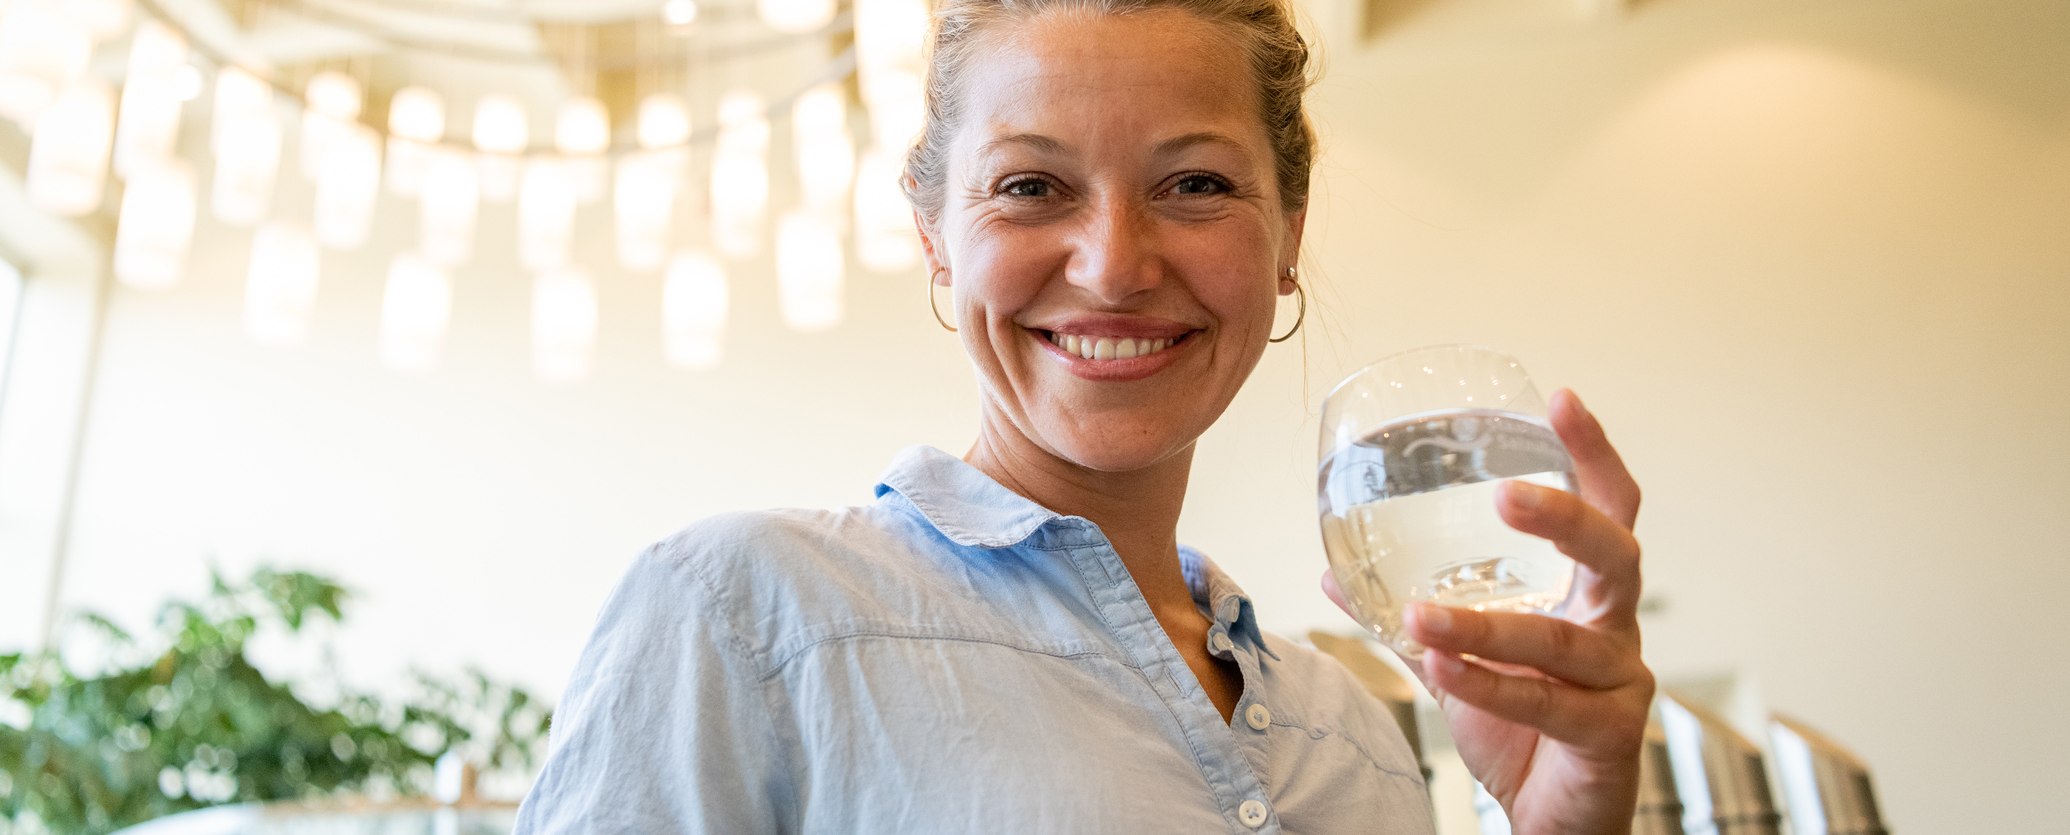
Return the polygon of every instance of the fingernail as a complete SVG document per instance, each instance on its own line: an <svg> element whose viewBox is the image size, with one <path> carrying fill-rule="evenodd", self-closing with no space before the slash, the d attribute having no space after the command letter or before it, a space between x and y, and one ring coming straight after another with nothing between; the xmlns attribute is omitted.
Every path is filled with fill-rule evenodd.
<svg viewBox="0 0 2070 835"><path fill-rule="evenodd" d="M1416 620L1425 630L1440 634L1448 633L1452 628L1454 619L1452 613L1444 606L1426 602L1417 604L1415 610Z"/></svg>
<svg viewBox="0 0 2070 835"><path fill-rule="evenodd" d="M1576 411L1585 416L1593 417L1592 413L1587 407L1580 397L1570 389L1568 392L1568 396L1571 400Z"/></svg>
<svg viewBox="0 0 2070 835"><path fill-rule="evenodd" d="M1429 651L1426 662L1434 671L1441 671L1442 674L1455 675L1463 671L1464 663L1460 658L1449 653L1434 651Z"/></svg>
<svg viewBox="0 0 2070 835"><path fill-rule="evenodd" d="M1511 480L1506 487L1508 500L1518 508L1526 510L1535 510L1544 502L1544 488L1527 482Z"/></svg>

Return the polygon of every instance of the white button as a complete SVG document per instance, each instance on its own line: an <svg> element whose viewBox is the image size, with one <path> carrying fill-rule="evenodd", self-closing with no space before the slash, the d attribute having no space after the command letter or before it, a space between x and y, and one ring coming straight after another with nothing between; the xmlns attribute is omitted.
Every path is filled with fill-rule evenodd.
<svg viewBox="0 0 2070 835"><path fill-rule="evenodd" d="M1271 722L1271 711L1264 705L1253 702L1245 712L1246 721L1252 729L1260 731L1266 730Z"/></svg>
<svg viewBox="0 0 2070 835"><path fill-rule="evenodd" d="M1218 653L1231 651L1234 647L1233 642L1226 633L1217 631L1211 637L1209 643L1211 650Z"/></svg>
<svg viewBox="0 0 2070 835"><path fill-rule="evenodd" d="M1255 829L1263 825L1268 817L1268 810L1265 804L1258 800L1253 799L1244 801L1238 809L1240 819L1245 825Z"/></svg>

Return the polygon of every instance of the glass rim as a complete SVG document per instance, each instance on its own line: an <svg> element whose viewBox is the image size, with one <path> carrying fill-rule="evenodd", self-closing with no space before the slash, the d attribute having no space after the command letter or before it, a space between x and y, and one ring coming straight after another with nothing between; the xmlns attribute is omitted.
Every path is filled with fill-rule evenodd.
<svg viewBox="0 0 2070 835"><path fill-rule="evenodd" d="M1355 380L1378 366L1416 354L1449 349L1464 349L1482 351L1505 358L1521 367L1521 362L1513 354L1479 343L1465 342L1430 344L1397 351L1372 360L1348 373L1326 393L1322 401L1324 408L1341 391Z"/></svg>

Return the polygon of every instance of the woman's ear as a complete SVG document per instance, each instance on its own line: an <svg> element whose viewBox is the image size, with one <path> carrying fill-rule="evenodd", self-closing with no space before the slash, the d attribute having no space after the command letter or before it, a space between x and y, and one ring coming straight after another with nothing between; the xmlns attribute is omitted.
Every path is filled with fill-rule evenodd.
<svg viewBox="0 0 2070 835"><path fill-rule="evenodd" d="M935 285L949 286L950 276L947 264L940 255L933 233L917 207L912 213L914 225L923 249L924 264Z"/></svg>
<svg viewBox="0 0 2070 835"><path fill-rule="evenodd" d="M1305 207L1287 214L1287 235L1282 254L1281 262L1291 268L1297 266L1301 250L1301 241L1305 227L1306 211ZM1278 287L1280 295L1289 295L1295 292L1296 278L1290 276L1284 270L1280 276Z"/></svg>

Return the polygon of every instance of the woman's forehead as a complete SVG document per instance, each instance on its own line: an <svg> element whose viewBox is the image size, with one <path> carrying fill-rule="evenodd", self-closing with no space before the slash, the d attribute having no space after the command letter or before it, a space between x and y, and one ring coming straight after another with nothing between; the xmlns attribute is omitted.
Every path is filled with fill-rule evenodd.
<svg viewBox="0 0 2070 835"><path fill-rule="evenodd" d="M1010 24L991 34L964 67L959 106L971 152L1007 137L1044 137L1069 147L1073 135L1115 133L1163 144L1183 136L1216 134L1239 143L1265 139L1248 64L1228 36L1213 25L1182 11L1161 10L1127 15L1049 14Z"/></svg>

